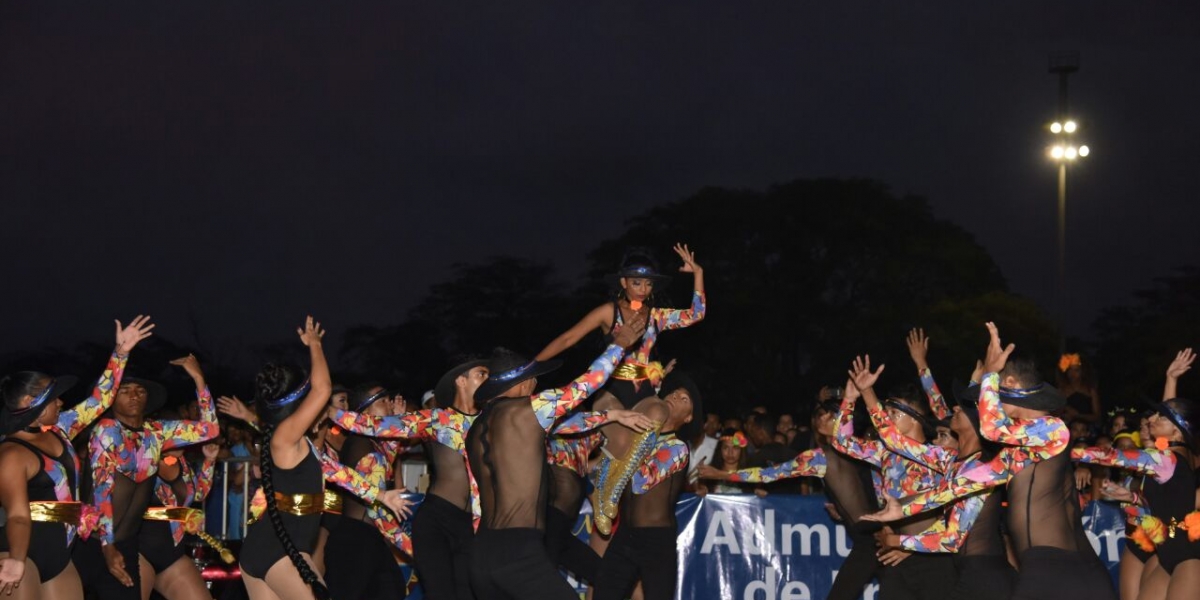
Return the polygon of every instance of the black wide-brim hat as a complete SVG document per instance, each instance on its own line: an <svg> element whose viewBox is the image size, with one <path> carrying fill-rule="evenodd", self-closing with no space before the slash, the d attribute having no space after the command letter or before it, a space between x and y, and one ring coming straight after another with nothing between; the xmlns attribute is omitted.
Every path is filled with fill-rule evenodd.
<svg viewBox="0 0 1200 600"><path fill-rule="evenodd" d="M483 403L500 397L505 391L522 382L557 370L563 364L559 358L543 362L533 360L527 361L517 355L508 355L488 360L489 378L475 391L474 398L477 403Z"/></svg>
<svg viewBox="0 0 1200 600"><path fill-rule="evenodd" d="M452 368L441 377L434 388L434 398L439 406L446 407L451 406L455 401L457 394L457 389L456 382L457 378L477 367L486 366L489 361L482 359L478 359L465 362Z"/></svg>
<svg viewBox="0 0 1200 600"><path fill-rule="evenodd" d="M166 387L155 381L138 377L131 377L127 376L122 378L120 385L135 384L141 386L147 391L146 403L143 412L144 415L150 415L162 408L166 405L168 394Z"/></svg>
<svg viewBox="0 0 1200 600"><path fill-rule="evenodd" d="M1056 412L1065 406L1066 400L1055 387L1044 382L1030 388L1018 389L1000 387L998 393L1000 401L1005 404L1046 412ZM955 385L955 399L960 406L977 408L981 386L975 383L963 389L956 380Z"/></svg>
<svg viewBox="0 0 1200 600"><path fill-rule="evenodd" d="M23 430L37 420L46 406L74 386L78 381L77 377L68 375L52 378L48 387L35 397L34 403L23 409L9 410L7 406L0 407L0 435L8 435Z"/></svg>

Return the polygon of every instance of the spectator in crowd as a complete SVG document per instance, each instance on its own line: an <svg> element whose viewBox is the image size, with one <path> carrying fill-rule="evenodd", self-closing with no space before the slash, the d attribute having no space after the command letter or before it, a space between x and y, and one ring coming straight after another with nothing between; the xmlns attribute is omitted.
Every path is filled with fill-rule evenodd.
<svg viewBox="0 0 1200 600"><path fill-rule="evenodd" d="M1069 423L1077 419L1081 420L1089 426L1099 425L1102 416L1100 399L1093 372L1089 369L1085 371L1085 366L1079 354L1063 354L1059 361L1057 386L1059 391L1066 399L1067 405L1061 410L1061 417Z"/></svg>

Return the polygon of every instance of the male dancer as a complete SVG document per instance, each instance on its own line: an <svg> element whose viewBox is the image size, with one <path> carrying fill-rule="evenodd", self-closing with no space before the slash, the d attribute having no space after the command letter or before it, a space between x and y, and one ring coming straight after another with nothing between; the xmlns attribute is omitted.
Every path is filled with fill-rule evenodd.
<svg viewBox="0 0 1200 600"><path fill-rule="evenodd" d="M489 378L475 393L476 402L487 402L467 436L467 452L470 468L479 485L482 518L472 551L471 581L476 597L489 599L545 598L578 599L576 594L554 567L543 546L545 509L548 490L546 435L556 421L605 384L625 352L643 333L643 324L631 323L618 329L611 345L596 359L586 373L563 388L551 389L535 394L536 377L555 370L561 362L528 361L512 353L499 353L489 361Z"/></svg>
<svg viewBox="0 0 1200 600"><path fill-rule="evenodd" d="M1076 600L1116 600L1108 574L1091 547L1084 532L1069 454L1065 453L1070 433L1062 420L1049 415L1066 403L1060 394L1042 380L1031 358L1009 359L1016 346L1002 347L996 326L988 322L990 337L979 404L981 433L984 438L1013 446L979 468L960 470L956 479L946 478L936 489L908 497L898 503L890 501L886 510L870 519L887 521L933 508L986 488L1008 484L1008 527L1021 567L1013 596L1015 600L1055 599Z"/></svg>

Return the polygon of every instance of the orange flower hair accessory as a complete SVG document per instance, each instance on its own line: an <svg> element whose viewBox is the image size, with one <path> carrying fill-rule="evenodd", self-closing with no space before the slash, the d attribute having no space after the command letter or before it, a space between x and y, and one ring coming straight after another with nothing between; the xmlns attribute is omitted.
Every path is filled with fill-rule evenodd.
<svg viewBox="0 0 1200 600"><path fill-rule="evenodd" d="M742 431L734 431L732 434L721 436L719 441L733 447L744 448L748 447L748 439Z"/></svg>
<svg viewBox="0 0 1200 600"><path fill-rule="evenodd" d="M1058 364L1060 371L1064 372L1068 371L1071 367L1082 367L1082 361L1080 355L1077 353L1071 353L1062 355Z"/></svg>

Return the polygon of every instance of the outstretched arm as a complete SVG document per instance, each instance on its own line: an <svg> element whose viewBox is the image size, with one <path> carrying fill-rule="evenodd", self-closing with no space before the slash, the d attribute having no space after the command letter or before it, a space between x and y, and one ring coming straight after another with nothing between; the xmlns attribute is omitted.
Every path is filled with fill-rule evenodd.
<svg viewBox="0 0 1200 600"><path fill-rule="evenodd" d="M435 410L427 409L400 415L374 416L335 408L330 420L336 425L347 431L365 436L392 439L427 440L434 438Z"/></svg>
<svg viewBox="0 0 1200 600"><path fill-rule="evenodd" d="M116 391L119 386L129 354L139 342L151 336L155 325L150 323L150 317L139 315L127 326L122 326L120 321L116 321L116 344L113 352L90 397L82 403L70 409L60 412L57 424L68 439L72 439L84 430L111 406Z"/></svg>
<svg viewBox="0 0 1200 600"><path fill-rule="evenodd" d="M612 423L618 423L638 433L646 431L654 425L654 420L636 411L615 409L601 411L589 412L576 412L569 417L560 421L551 431L552 435L561 436L585 433Z"/></svg>
<svg viewBox="0 0 1200 600"><path fill-rule="evenodd" d="M605 304L594 309L576 324L551 342L534 358L538 361L546 361L557 356L567 349L571 348L591 332L605 325L612 326L608 321L611 317L611 305Z"/></svg>
<svg viewBox="0 0 1200 600"><path fill-rule="evenodd" d="M945 519L937 519L931 527L921 533L912 535L899 535L899 546L904 549L916 552L931 553L956 553L962 547L987 498L987 494L977 494L960 499L949 508Z"/></svg>
<svg viewBox="0 0 1200 600"><path fill-rule="evenodd" d="M694 254L686 244L675 244L674 250L684 263L679 270L684 273L693 273L693 293L691 305L687 310L671 309L653 309L652 315L656 328L660 331L687 327L703 320L706 314L706 297L704 285L703 269L696 263Z"/></svg>
<svg viewBox="0 0 1200 600"><path fill-rule="evenodd" d="M1160 483L1164 483L1172 477L1178 461L1174 452L1148 448L1144 450L1135 449L1125 450L1110 448L1089 447L1072 449L1071 456L1072 461L1127 469L1151 476Z"/></svg>
<svg viewBox="0 0 1200 600"><path fill-rule="evenodd" d="M700 478L723 480L740 483L770 483L780 480L799 477L813 477L824 478L827 464L824 452L819 447L801 453L794 459L769 467L756 467L743 469L729 473L721 471L708 465L700 465Z"/></svg>
<svg viewBox="0 0 1200 600"><path fill-rule="evenodd" d="M645 323L634 323L617 328L613 343L593 362L588 371L565 387L545 391L531 397L531 405L540 424L544 430L549 431L554 422L569 412L606 383L620 360L624 356L625 348L633 344L644 332Z"/></svg>
<svg viewBox="0 0 1200 600"><path fill-rule="evenodd" d="M881 466L885 450L880 442L862 439L854 436L853 417L858 393L852 380L847 382L845 393L835 424L835 434L830 443L836 450L853 458L867 462L877 467Z"/></svg>
<svg viewBox="0 0 1200 600"><path fill-rule="evenodd" d="M653 452L649 454L635 473L630 485L632 493L640 495L649 491L661 482L678 472L686 469L689 461L689 451L686 443L676 438L669 438L658 442Z"/></svg>

